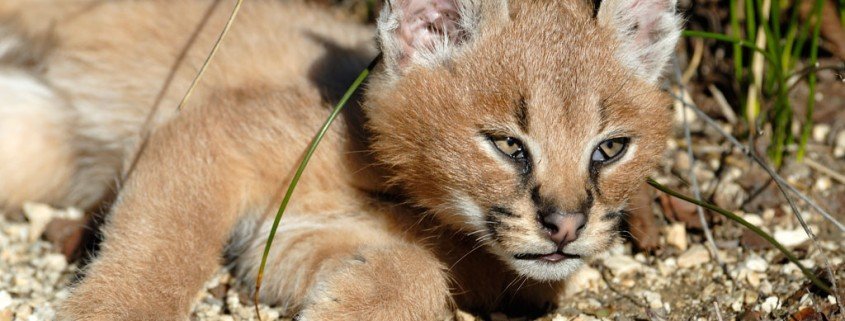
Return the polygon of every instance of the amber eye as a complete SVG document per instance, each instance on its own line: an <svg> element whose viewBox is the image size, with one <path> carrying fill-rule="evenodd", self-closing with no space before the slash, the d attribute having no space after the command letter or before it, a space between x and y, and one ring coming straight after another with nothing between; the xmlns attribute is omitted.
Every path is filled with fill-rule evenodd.
<svg viewBox="0 0 845 321"><path fill-rule="evenodd" d="M631 138L623 137L606 140L600 143L593 153L591 158L593 163L607 164L615 161L623 155L630 141Z"/></svg>
<svg viewBox="0 0 845 321"><path fill-rule="evenodd" d="M524 147L521 141L515 138L511 137L505 137L503 138L493 138L492 140L497 149L503 153L515 159L520 160L525 159L526 155Z"/></svg>

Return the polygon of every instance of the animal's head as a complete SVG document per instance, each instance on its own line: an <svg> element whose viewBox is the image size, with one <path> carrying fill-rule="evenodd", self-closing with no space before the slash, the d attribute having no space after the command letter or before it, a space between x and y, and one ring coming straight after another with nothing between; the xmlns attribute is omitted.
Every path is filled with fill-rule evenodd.
<svg viewBox="0 0 845 321"><path fill-rule="evenodd" d="M584 258L602 252L618 240L618 228L629 196L640 187L661 157L669 127L669 100L655 85L673 50L679 34L680 19L675 13L675 0L605 0L596 13L590 3L577 0L542 1L466 0L395 0L384 8L378 24L378 37L385 61L369 86L366 106L377 157L390 168L393 181L410 195L413 202L433 212L439 220L477 238L519 273L539 280L561 280L577 268Z"/></svg>

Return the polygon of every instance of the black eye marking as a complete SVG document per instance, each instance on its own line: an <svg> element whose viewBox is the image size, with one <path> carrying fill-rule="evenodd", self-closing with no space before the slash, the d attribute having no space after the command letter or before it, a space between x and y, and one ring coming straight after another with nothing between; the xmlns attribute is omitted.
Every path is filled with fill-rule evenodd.
<svg viewBox="0 0 845 321"><path fill-rule="evenodd" d="M606 165L616 161L624 154L630 142L630 138L623 137L606 140L600 143L593 152L591 156L591 162L595 165Z"/></svg>

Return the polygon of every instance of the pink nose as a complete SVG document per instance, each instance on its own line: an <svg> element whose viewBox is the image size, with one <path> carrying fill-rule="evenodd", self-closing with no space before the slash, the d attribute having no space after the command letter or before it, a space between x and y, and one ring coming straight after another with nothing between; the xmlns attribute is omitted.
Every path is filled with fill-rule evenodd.
<svg viewBox="0 0 845 321"><path fill-rule="evenodd" d="M586 223L586 219L585 215L580 213L570 214L563 214L555 213L544 216L543 219L543 225L548 229L550 237L555 243L558 243L561 248L576 240Z"/></svg>

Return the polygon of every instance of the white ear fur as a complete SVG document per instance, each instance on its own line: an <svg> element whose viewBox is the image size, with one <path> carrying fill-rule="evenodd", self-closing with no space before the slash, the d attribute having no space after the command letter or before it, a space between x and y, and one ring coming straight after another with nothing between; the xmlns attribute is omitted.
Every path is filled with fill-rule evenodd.
<svg viewBox="0 0 845 321"><path fill-rule="evenodd" d="M482 33L482 23L486 29L489 20L507 18L507 0L389 0L383 9L377 22L377 30L379 43L384 54L384 62L389 73L400 74L410 65L435 66L447 60L456 54L470 39L474 39Z"/></svg>
<svg viewBox="0 0 845 321"><path fill-rule="evenodd" d="M680 35L682 20L676 13L676 0L604 0L598 12L598 20L600 24L614 29L620 44L616 52L617 58L626 66L634 70L639 77L651 83L657 82L674 51L675 46Z"/></svg>

